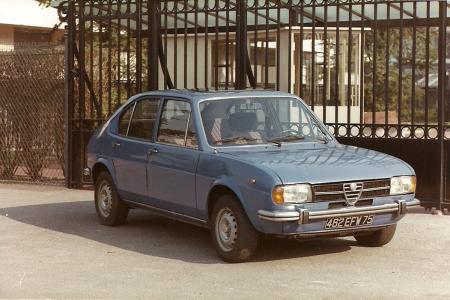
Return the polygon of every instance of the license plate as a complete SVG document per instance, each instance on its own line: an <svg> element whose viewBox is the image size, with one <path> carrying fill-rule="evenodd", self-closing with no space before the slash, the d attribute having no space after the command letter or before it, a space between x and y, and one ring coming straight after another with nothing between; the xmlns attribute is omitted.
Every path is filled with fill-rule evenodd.
<svg viewBox="0 0 450 300"><path fill-rule="evenodd" d="M374 217L373 215L363 215L361 216L339 217L332 218L328 218L325 224L325 229L337 229L348 228L364 226L370 225L373 223Z"/></svg>

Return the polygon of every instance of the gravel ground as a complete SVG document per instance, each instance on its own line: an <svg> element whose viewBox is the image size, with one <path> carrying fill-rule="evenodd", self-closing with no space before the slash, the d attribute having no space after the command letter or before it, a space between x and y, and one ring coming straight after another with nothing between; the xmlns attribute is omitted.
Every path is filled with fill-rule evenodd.
<svg viewBox="0 0 450 300"><path fill-rule="evenodd" d="M450 217L418 213L411 213L400 222L394 241L382 248L360 248L352 238L319 239L307 241L273 240L263 241L255 261L242 264L227 264L218 259L211 244L207 230L157 217L143 211L133 210L130 214L129 223L123 227L110 228L99 225L96 218L92 191L67 190L63 188L0 184L0 298L80 298L227 299L273 298L288 299L362 299L399 298L412 299L450 298Z"/></svg>

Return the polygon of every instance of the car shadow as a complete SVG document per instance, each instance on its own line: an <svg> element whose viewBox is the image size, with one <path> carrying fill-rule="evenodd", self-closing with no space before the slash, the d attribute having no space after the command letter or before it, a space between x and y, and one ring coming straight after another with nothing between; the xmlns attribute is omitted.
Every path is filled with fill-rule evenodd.
<svg viewBox="0 0 450 300"><path fill-rule="evenodd" d="M210 241L209 231L206 229L160 217L141 210L131 210L126 225L118 227L109 227L98 224L93 201L77 201L4 208L0 208L0 215L19 222L62 233L81 237L125 250L132 251L146 255L175 259L189 262L207 264L223 263L217 256ZM321 239L301 241L282 239L263 239L254 262L307 257L347 251L356 243L345 239Z"/></svg>

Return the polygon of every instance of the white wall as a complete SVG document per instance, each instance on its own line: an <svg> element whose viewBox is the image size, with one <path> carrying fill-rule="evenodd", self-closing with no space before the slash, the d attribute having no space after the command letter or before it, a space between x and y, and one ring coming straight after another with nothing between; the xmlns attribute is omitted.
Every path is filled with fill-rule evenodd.
<svg viewBox="0 0 450 300"><path fill-rule="evenodd" d="M198 34L197 47L198 68L197 75L198 81L197 88L212 88L213 71L212 68L212 45L215 40L215 34L213 33L208 36L208 44L207 53L205 53L205 40L204 35ZM292 90L294 89L295 69L293 65L295 48L293 37L292 40L291 52L289 55L289 35L287 30L280 33L280 52L280 90L286 92L289 90L288 77L288 70L291 70ZM186 88L190 89L195 87L194 82L195 75L194 72L194 54L195 38L192 34L187 36L187 84ZM177 37L177 88L181 89L185 88L184 83L184 35L182 34ZM167 36L167 62L169 71L172 81L175 81L174 50L174 36ZM359 106L350 106L350 123L361 123ZM347 123L347 106L338 106L338 123ZM335 122L335 106L328 106L326 109L326 122L332 123ZM323 106L315 106L314 111L321 120L323 117ZM164 88L164 78L161 69L159 75L159 88ZM205 56L207 63L207 75L208 81L205 86ZM291 65L289 69L288 58L291 54ZM230 40L234 40L234 36L230 34ZM222 34L219 38L225 38ZM163 38L163 44L165 43Z"/></svg>
<svg viewBox="0 0 450 300"><path fill-rule="evenodd" d="M361 123L360 112L360 106L350 106L350 123ZM337 123L347 123L348 120L347 115L348 114L347 110L347 106L338 106L338 118ZM326 123L335 123L335 114L336 110L334 106L326 106ZM315 114L323 121L323 106L315 106L314 109Z"/></svg>
<svg viewBox="0 0 450 300"><path fill-rule="evenodd" d="M188 36L187 41L187 87L184 86L184 47L185 41L183 35L179 35L177 39L177 56L176 77L177 88L181 89L186 88L191 89L195 88L195 72L194 74L195 66L195 40L194 36ZM208 38L208 55L205 54L205 41L204 37L199 36L197 43L197 57L198 61L197 64L198 71L197 72L197 88L203 89L204 88L211 87L212 79L211 55L212 51L212 45L211 45L213 38ZM175 60L174 56L175 42L175 38L170 36L167 39L167 64L172 81L175 83L175 68L174 64ZM164 88L164 76L160 67L159 78L159 87ZM207 68L207 83L205 86L205 58L206 56ZM165 42L163 38L163 46Z"/></svg>

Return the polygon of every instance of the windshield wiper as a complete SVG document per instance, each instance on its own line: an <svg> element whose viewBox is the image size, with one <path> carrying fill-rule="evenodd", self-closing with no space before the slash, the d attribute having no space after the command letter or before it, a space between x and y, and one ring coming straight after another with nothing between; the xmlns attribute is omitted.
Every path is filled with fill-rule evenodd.
<svg viewBox="0 0 450 300"><path fill-rule="evenodd" d="M267 140L267 141L272 143L281 144L281 142L285 142L301 140L305 139L305 137L301 135L287 135L285 136L281 136L277 137Z"/></svg>
<svg viewBox="0 0 450 300"><path fill-rule="evenodd" d="M252 138L246 137L238 136L236 137L229 138L225 139L222 139L214 142L217 143L215 144L220 143L225 144L235 142L239 140L242 140L250 142L258 141L259 139Z"/></svg>
<svg viewBox="0 0 450 300"><path fill-rule="evenodd" d="M324 144L328 144L329 140L324 137L316 137L316 138L318 141L323 143Z"/></svg>

